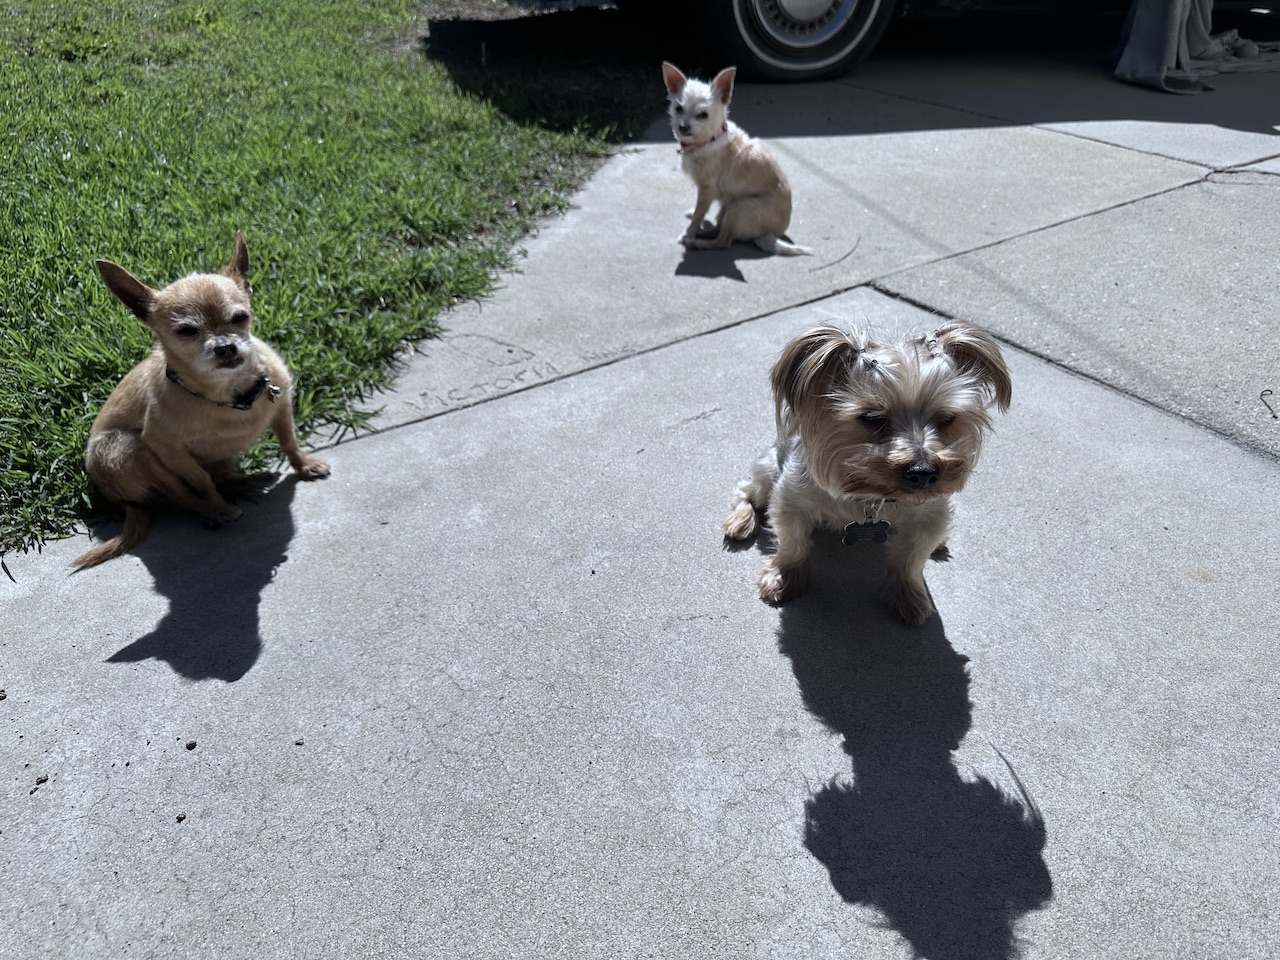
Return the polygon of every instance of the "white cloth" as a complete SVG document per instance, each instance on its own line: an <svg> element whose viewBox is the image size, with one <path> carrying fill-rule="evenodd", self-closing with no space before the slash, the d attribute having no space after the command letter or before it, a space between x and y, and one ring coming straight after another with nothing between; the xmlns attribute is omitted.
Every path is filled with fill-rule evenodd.
<svg viewBox="0 0 1280 960"><path fill-rule="evenodd" d="M1257 43L1240 37L1236 30L1214 35L1210 31L1213 0L1135 0L1127 17L1122 40L1124 45L1114 76L1124 81L1176 93L1196 93L1210 88L1202 78L1216 74L1241 71L1280 70L1280 42Z"/></svg>

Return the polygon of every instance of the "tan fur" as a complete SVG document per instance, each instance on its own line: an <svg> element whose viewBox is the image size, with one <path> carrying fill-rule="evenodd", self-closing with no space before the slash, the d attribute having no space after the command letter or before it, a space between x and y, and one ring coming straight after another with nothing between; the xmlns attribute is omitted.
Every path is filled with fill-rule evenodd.
<svg viewBox="0 0 1280 960"><path fill-rule="evenodd" d="M737 241L750 241L769 253L804 256L812 251L789 242L785 236L793 212L790 184L776 159L767 148L727 118L737 69L730 67L723 70L708 84L687 78L676 66L665 61L662 66L673 133L681 145L682 167L695 183L697 194L689 225L679 241L695 249L725 249ZM705 220L714 202L720 207L714 224Z"/></svg>
<svg viewBox="0 0 1280 960"><path fill-rule="evenodd" d="M220 274L194 274L154 291L112 261L97 260L99 273L117 298L151 329L157 338L152 352L120 381L92 424L86 455L86 469L104 496L125 509L125 525L120 535L91 549L72 563L81 570L122 554L142 540L150 525L144 506L162 500L197 513L216 524L238 519L243 511L226 500L223 491L247 479L238 474L237 459L268 429L276 435L294 470L305 480L328 477L330 467L300 450L294 433L290 371L271 347L252 336L248 252L242 235L237 231L233 256ZM264 388L247 410L219 404L247 397L264 376L281 394ZM170 380L165 371L172 370L181 383Z"/></svg>
<svg viewBox="0 0 1280 960"><path fill-rule="evenodd" d="M869 517L890 522L888 573L881 593L892 612L910 625L924 622L934 610L922 575L927 558L944 556L951 517L950 497L966 485L978 458L983 436L990 426L990 408L1008 409L1012 386L998 343L989 334L964 321L952 319L928 336L885 338L836 325L820 325L787 343L771 372L779 440L754 466L751 478L741 483L722 527L727 538L746 541L757 533L760 514L766 514L778 547L766 560L759 581L760 598L777 605L802 593L808 583L812 530L817 527L841 528Z"/></svg>

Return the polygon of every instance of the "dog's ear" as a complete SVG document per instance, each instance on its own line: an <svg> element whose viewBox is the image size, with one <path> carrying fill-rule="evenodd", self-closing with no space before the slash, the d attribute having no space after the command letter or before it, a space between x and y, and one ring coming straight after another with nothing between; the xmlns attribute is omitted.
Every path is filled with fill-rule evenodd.
<svg viewBox="0 0 1280 960"><path fill-rule="evenodd" d="M664 61L662 65L663 79L669 96L676 96L684 87L687 81L685 74L678 69L674 64Z"/></svg>
<svg viewBox="0 0 1280 960"><path fill-rule="evenodd" d="M235 237L233 254L230 260L220 273L242 286L246 292L251 292L248 276L250 266L247 245L241 232L237 230Z"/></svg>
<svg viewBox="0 0 1280 960"><path fill-rule="evenodd" d="M736 67L731 66L719 72L712 81L711 86L720 101L727 106L730 102L732 95L734 82L736 75Z"/></svg>
<svg viewBox="0 0 1280 960"><path fill-rule="evenodd" d="M846 383L862 349L847 331L831 325L820 325L789 342L771 369L771 380L775 403L775 413L780 435L791 432L784 423L786 410L790 410L802 422L824 405L840 386Z"/></svg>
<svg viewBox="0 0 1280 960"><path fill-rule="evenodd" d="M122 267L110 260L97 260L96 265L102 279L114 295L136 316L143 322L147 322L156 296L156 291L144 284Z"/></svg>
<svg viewBox="0 0 1280 960"><path fill-rule="evenodd" d="M932 335L938 347L949 356L959 369L975 374L989 393L988 403L993 402L1001 412L1007 411L1011 402L1011 378L998 343L989 333L964 320L951 319Z"/></svg>

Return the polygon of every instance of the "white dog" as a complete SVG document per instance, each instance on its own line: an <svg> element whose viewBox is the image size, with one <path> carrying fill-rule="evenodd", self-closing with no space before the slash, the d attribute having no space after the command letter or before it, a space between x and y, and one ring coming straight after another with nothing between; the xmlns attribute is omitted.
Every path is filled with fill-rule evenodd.
<svg viewBox="0 0 1280 960"><path fill-rule="evenodd" d="M679 143L683 169L695 182L698 194L689 225L680 242L695 249L727 249L734 241L749 241L770 254L809 255L812 250L792 243L786 237L792 210L791 190L785 174L768 149L727 118L736 70L732 66L719 72L710 84L687 78L675 65L664 61L662 69L669 100L669 114L674 135ZM714 200L720 204L715 224L704 221Z"/></svg>

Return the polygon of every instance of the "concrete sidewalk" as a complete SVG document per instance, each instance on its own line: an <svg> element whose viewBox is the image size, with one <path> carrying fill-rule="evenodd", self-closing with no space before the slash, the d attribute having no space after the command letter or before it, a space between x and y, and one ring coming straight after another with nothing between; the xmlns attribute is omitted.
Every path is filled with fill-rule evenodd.
<svg viewBox="0 0 1280 960"><path fill-rule="evenodd" d="M18 582L0 581L1 706L0 955L8 957L930 957L1272 958L1280 949L1273 905L1280 896L1278 494L1280 429L1257 397L1278 375L1280 105L1273 76L1229 76L1199 99L1126 89L1082 65L924 63L888 56L838 84L740 89L734 118L775 143L796 187L795 239L819 249L812 263L735 251L686 255L675 241L692 194L663 130L606 163L565 217L546 225L497 296L453 312L446 338L422 346L370 434L327 451L335 474L323 484L282 483L232 527L211 535L185 516L165 518L135 555L69 578L82 538L7 561ZM733 488L771 433L766 371L783 342L807 324L831 318L933 322L928 310L970 317L1002 336L1015 393L958 508L952 560L927 571L940 615L916 630L889 621L873 599L881 557L821 538L812 591L778 611L754 598L759 550L723 551L718 527ZM1013 803L1017 777L1039 806L1044 832Z"/></svg>

